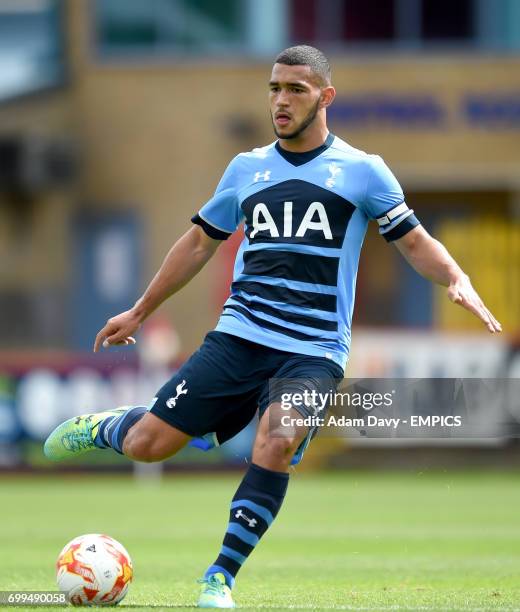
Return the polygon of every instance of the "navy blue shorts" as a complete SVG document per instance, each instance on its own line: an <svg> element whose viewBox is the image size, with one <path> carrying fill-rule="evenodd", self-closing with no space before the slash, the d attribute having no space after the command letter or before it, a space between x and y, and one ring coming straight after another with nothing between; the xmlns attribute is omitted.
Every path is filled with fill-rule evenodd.
<svg viewBox="0 0 520 612"><path fill-rule="evenodd" d="M179 370L159 391L150 411L172 426L193 437L199 437L215 431L220 445L246 427L259 409L261 415L273 401L280 401L279 396L273 398L273 394L301 392L305 390L325 393L335 390L337 381L343 377L343 369L330 359L292 353L271 348L225 333L213 331L207 334L202 345ZM314 411L306 406L294 406L304 416L313 415ZM268 384L271 379L276 379L277 385Z"/></svg>

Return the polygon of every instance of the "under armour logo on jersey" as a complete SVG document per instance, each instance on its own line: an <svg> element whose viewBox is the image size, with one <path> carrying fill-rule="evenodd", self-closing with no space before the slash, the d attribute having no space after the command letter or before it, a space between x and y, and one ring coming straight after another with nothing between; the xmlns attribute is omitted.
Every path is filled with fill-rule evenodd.
<svg viewBox="0 0 520 612"><path fill-rule="evenodd" d="M262 173L263 172L256 172L254 176L254 181L255 183L261 180L265 181L269 181L270 180L271 172L270 170L267 170Z"/></svg>
<svg viewBox="0 0 520 612"><path fill-rule="evenodd" d="M333 162L328 166L328 170L331 175L325 182L326 187L330 188L334 187L336 182L336 178L342 171L340 167L334 162Z"/></svg>
<svg viewBox="0 0 520 612"><path fill-rule="evenodd" d="M188 389L185 389L184 386L186 384L186 380L183 380L182 383L178 384L176 387L176 396L169 398L166 402L166 406L171 409L175 407L177 401L180 396L188 393Z"/></svg>
<svg viewBox="0 0 520 612"><path fill-rule="evenodd" d="M251 519L244 514L240 508L235 514L235 518L243 518L248 524L251 528L255 527L258 521L254 518Z"/></svg>

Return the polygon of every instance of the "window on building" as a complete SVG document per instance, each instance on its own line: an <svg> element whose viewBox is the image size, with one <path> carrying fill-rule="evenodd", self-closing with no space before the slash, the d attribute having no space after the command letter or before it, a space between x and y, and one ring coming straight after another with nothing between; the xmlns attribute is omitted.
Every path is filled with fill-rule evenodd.
<svg viewBox="0 0 520 612"><path fill-rule="evenodd" d="M293 43L305 43L333 47L352 44L389 44L401 47L408 45L427 48L431 43L462 44L473 41L477 44L476 33L477 12L485 0L290 0L290 35Z"/></svg>
<svg viewBox="0 0 520 612"><path fill-rule="evenodd" d="M224 53L240 48L244 42L243 13L244 3L239 0L97 0L95 4L95 34L97 43L102 52L109 54L139 53L141 55L159 55L173 52L180 54Z"/></svg>
<svg viewBox="0 0 520 612"><path fill-rule="evenodd" d="M343 40L354 41L388 40L395 38L395 0L349 0L345 3L343 19Z"/></svg>
<svg viewBox="0 0 520 612"><path fill-rule="evenodd" d="M188 57L199 56L244 58L248 56L270 57L286 45L302 43L313 44L330 52L348 47L381 47L385 52L392 48L417 50L433 48L443 45L450 47L513 47L520 43L520 28L516 28L515 6L520 4L520 0L92 0L93 34L97 49L103 57Z"/></svg>
<svg viewBox="0 0 520 612"><path fill-rule="evenodd" d="M460 40L471 39L474 35L474 4L473 0L422 0L421 23L421 29L420 33L423 40Z"/></svg>
<svg viewBox="0 0 520 612"><path fill-rule="evenodd" d="M64 77L64 54L62 32L61 8L59 0L0 0L0 102L25 94L35 92L60 84Z"/></svg>

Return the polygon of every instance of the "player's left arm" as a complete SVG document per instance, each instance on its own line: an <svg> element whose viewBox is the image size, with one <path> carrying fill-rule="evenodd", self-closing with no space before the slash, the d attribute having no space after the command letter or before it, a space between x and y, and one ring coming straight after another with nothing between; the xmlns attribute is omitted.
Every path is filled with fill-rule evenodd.
<svg viewBox="0 0 520 612"><path fill-rule="evenodd" d="M463 271L449 253L442 243L432 237L421 225L417 225L403 236L393 241L397 248L415 270L424 277L438 284L448 287L447 293L450 300L471 312L483 322L491 333L500 332L502 329L501 325L485 305L480 297L473 287L469 278Z"/></svg>

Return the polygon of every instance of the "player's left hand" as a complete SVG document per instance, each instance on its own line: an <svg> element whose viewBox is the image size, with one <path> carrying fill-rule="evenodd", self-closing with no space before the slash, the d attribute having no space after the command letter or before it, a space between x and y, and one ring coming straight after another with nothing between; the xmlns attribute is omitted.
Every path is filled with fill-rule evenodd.
<svg viewBox="0 0 520 612"><path fill-rule="evenodd" d="M502 326L492 314L488 308L484 304L480 297L473 287L468 276L464 275L452 282L448 288L448 296L451 301L465 308L479 318L486 326L490 333L502 332Z"/></svg>

